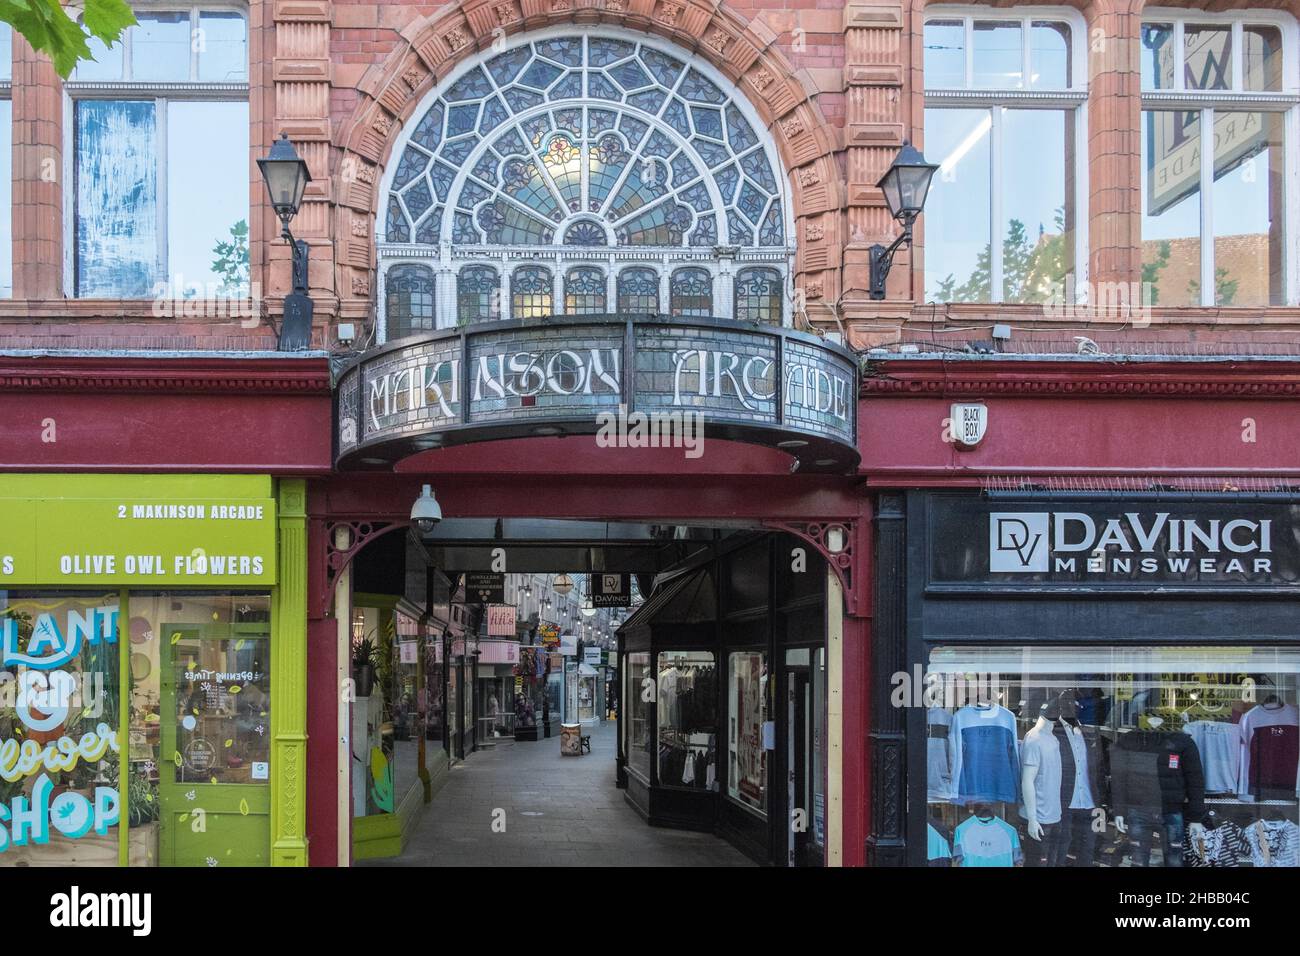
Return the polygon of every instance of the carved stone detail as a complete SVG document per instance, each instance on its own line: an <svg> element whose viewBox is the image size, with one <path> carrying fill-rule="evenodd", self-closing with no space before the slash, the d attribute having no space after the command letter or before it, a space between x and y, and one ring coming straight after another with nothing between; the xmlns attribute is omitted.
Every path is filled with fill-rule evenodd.
<svg viewBox="0 0 1300 956"><path fill-rule="evenodd" d="M459 27L455 27L443 36L449 47L454 51L458 51L469 44L470 40L463 29Z"/></svg>

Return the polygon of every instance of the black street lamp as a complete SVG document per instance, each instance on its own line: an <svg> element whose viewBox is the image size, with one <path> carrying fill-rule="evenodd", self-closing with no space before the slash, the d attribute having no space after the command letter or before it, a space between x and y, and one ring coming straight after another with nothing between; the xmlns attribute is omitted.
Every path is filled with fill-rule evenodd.
<svg viewBox="0 0 1300 956"><path fill-rule="evenodd" d="M312 179L306 163L299 155L284 132L275 142L268 156L257 160L273 209L282 222L282 237L291 243L293 293L285 298L283 323L279 334L279 349L284 352L309 348L313 306L308 294L308 244L293 237L289 224L300 208L306 185Z"/></svg>
<svg viewBox="0 0 1300 956"><path fill-rule="evenodd" d="M892 265L894 255L901 246L911 244L913 223L923 209L933 175L939 168L938 164L927 163L921 152L905 140L899 154L877 184L882 191L892 217L901 223L904 232L887 248L876 243L870 247L870 299L884 300L886 280Z"/></svg>

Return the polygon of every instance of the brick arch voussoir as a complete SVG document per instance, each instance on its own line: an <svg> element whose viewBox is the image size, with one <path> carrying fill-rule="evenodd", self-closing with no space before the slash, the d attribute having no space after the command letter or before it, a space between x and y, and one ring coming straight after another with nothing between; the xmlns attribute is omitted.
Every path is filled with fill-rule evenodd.
<svg viewBox="0 0 1300 956"><path fill-rule="evenodd" d="M692 0L463 0L427 17L415 19L401 33L402 41L383 62L369 69L358 85L360 100L333 139L339 154L335 172L335 233L342 247L337 258L337 289L352 315L364 310L372 298L376 217L383 199L378 190L402 127L410 121L430 90L464 61L515 35L565 23L582 26L606 24L658 35L713 64L754 107L771 134L789 182L797 237L803 235L803 225L844 209L844 188L834 160L836 134L792 65L776 45L776 34L761 21L751 20L724 5Z"/></svg>

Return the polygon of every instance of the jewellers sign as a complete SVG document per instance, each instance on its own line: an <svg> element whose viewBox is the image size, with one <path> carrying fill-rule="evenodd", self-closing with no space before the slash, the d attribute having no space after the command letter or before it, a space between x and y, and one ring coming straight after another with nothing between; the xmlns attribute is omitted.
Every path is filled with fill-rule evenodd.
<svg viewBox="0 0 1300 956"><path fill-rule="evenodd" d="M1189 500L1018 502L941 498L933 502L930 515L931 583L1085 586L1295 587L1300 579L1300 505L1252 501L1193 501Z"/></svg>
<svg viewBox="0 0 1300 956"><path fill-rule="evenodd" d="M630 411L654 415L699 414L706 434L779 446L804 460L804 465L842 471L856 464L856 360L852 353L805 333L712 319L640 318L632 321L613 317L557 317L543 321L495 323L439 332L418 340L407 340L366 354L342 374L338 386L338 443L340 463L384 464L423 449L487 439L560 434L595 434L603 417Z"/></svg>

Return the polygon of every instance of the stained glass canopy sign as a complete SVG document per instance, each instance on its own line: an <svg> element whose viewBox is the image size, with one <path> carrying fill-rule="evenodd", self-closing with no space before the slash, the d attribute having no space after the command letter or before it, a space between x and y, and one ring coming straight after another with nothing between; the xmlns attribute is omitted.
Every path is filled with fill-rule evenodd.
<svg viewBox="0 0 1300 956"><path fill-rule="evenodd" d="M857 363L852 352L804 332L719 319L656 315L586 315L472 325L406 338L363 354L342 372L337 389L339 466L385 468L405 456L433 448L486 440L534 436L599 435L616 418L635 427L638 412L660 429L678 427L688 415L704 435L778 447L799 459L801 471L844 472L857 464L856 429Z"/></svg>

